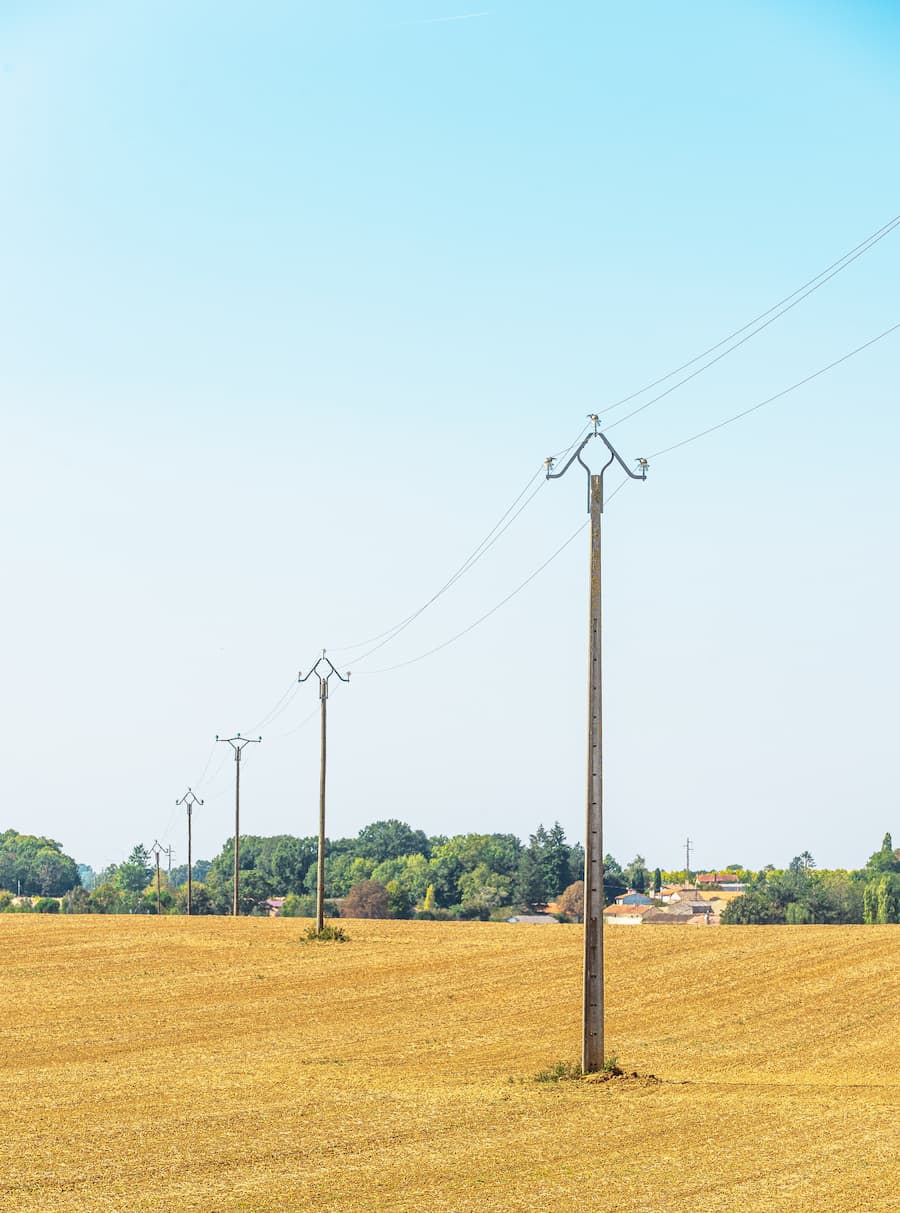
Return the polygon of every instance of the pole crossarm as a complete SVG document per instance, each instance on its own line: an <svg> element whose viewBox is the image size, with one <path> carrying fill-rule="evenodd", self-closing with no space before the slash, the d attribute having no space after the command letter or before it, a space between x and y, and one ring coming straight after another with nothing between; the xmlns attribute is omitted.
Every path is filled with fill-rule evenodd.
<svg viewBox="0 0 900 1213"><path fill-rule="evenodd" d="M175 801L176 807L183 805L187 807L188 813L196 805L203 805L204 801L193 793L192 789L189 787L184 795Z"/></svg>
<svg viewBox="0 0 900 1213"><path fill-rule="evenodd" d="M314 675L318 678L321 699L327 698L328 692L328 683L333 674L340 680L348 684L351 674L348 670L346 674L341 674L326 655L324 648L321 655L307 672L303 674L302 670L298 672L298 682L303 683Z"/></svg>
<svg viewBox="0 0 900 1213"><path fill-rule="evenodd" d="M241 734L237 733L234 737L228 738L224 738L216 735L215 742L224 742L230 744L237 755L239 755L241 750L247 745L253 743L259 743L263 740L261 736L256 738L243 738Z"/></svg>
<svg viewBox="0 0 900 1213"><path fill-rule="evenodd" d="M554 457L547 457L544 461L546 472L546 479L558 479L565 475L571 466L576 462L584 469L588 477L587 512L591 510L591 470L581 457L583 451L594 438L599 438L609 451L609 458L598 473L601 487L600 508L602 512L602 489L604 473L615 461L630 478L645 481L649 463L646 458L638 458L639 472L633 472L599 428L600 420L598 414L589 414L589 419L593 424L593 429L582 441L560 470L554 471L556 461Z"/></svg>

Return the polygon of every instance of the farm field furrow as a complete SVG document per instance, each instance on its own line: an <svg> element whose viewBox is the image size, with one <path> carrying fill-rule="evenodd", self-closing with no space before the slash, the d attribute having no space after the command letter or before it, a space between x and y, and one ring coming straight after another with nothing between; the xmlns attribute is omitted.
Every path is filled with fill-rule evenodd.
<svg viewBox="0 0 900 1213"><path fill-rule="evenodd" d="M532 1213L574 1201L594 1213L660 1213L671 1206L725 1201L755 1211L792 1211L815 1205L844 1213L879 1213L896 1208L900 1039L900 927L611 928L607 938L607 1051L642 1078L536 1083L536 1072L579 1055L582 928L473 923L349 921L350 943L301 945L299 920L6 916L1 919L0 973L5 1009L0 1036L0 1089L6 1121L0 1144L0 1202L20 1213L136 1213L176 1206L184 1213L275 1213L432 1210Z"/></svg>

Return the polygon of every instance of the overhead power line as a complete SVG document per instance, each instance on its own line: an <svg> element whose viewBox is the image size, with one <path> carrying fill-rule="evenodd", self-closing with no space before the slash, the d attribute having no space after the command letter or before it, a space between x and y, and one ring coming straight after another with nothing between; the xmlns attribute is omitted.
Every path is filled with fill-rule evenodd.
<svg viewBox="0 0 900 1213"><path fill-rule="evenodd" d="M388 673L412 665L442 650L463 637L489 618L514 598L523 590L566 549L589 524L586 520L537 568L509 594L466 627L443 642L417 656L390 666L364 672L369 675Z"/></svg>
<svg viewBox="0 0 900 1213"><path fill-rule="evenodd" d="M607 406L604 410L607 414L658 386L718 350L722 351L683 378L607 426L605 430L610 430L671 394L735 351L798 305L877 244L900 225L900 214L793 292L718 342L678 367L632 393Z"/></svg>
<svg viewBox="0 0 900 1213"><path fill-rule="evenodd" d="M535 481L544 474L543 463L531 476L510 505L476 547L443 585L425 602L411 614L388 629L370 638L331 650L337 653L346 653L353 649L373 645L367 651L353 659L356 666L398 636L450 589L488 552L516 520L545 485L544 479L532 490ZM556 459L565 457L583 437L589 427L585 425L569 446L555 455Z"/></svg>
<svg viewBox="0 0 900 1213"><path fill-rule="evenodd" d="M845 362L900 329L900 321L864 343L793 384L742 411L691 436L658 451L650 456L651 460L658 458L745 417L789 394ZM404 668L437 653L460 639L489 618L515 597L551 563L555 560L588 524L584 523L546 560L510 593L466 627L438 645L410 659L367 673L380 674ZM626 481L622 481L608 496L607 505L620 490Z"/></svg>
<svg viewBox="0 0 900 1213"><path fill-rule="evenodd" d="M780 399L828 372L900 329L900 321L871 339L793 384L726 419L654 453L650 458L655 459L682 447L747 416L752 413Z"/></svg>

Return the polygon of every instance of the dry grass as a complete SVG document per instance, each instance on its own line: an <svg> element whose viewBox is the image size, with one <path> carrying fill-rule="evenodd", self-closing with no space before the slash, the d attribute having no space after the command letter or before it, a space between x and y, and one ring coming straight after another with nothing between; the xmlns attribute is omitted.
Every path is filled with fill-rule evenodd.
<svg viewBox="0 0 900 1213"><path fill-rule="evenodd" d="M626 1069L656 1074L662 1082L515 1082L579 1053L581 928L452 923L350 922L350 944L298 946L302 921L2 916L0 971L5 1009L0 1039L0 1086L5 1126L0 1142L0 1203L18 1213L130 1213L176 1207L180 1213L279 1213L431 1210L539 1213L574 1205L600 1213L660 1213L673 1207L869 1213L896 1208L899 928L727 928L691 931L668 927L608 930L607 1047Z"/></svg>

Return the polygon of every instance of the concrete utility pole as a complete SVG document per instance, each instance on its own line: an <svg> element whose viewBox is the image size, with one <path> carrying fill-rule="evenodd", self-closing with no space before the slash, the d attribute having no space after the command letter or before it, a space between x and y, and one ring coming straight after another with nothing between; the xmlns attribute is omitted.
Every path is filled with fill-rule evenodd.
<svg viewBox="0 0 900 1213"><path fill-rule="evenodd" d="M314 674L318 678L321 710L319 822L317 864L316 929L320 933L324 925L324 870L325 848L325 805L327 738L327 712L328 684L332 675L336 675L339 680L349 683L350 671L343 675L335 668L323 649L321 656L306 674L298 673L298 682L304 682Z"/></svg>
<svg viewBox="0 0 900 1213"><path fill-rule="evenodd" d="M585 850L583 1016L582 1069L584 1073L598 1072L604 1065L604 960L602 914L603 907L602 718L602 650L601 607L602 603L601 522L603 507L603 476L614 461L631 479L646 480L647 460L639 459L640 473L632 472L599 429L599 416L589 415L594 427L558 472L552 471L556 461L549 457L545 462L547 479L560 478L577 461L588 475L588 510L590 514L590 562L587 793ZM582 452L593 438L600 438L610 455L598 474L593 474L581 458Z"/></svg>
<svg viewBox="0 0 900 1213"><path fill-rule="evenodd" d="M686 884L690 884L691 877L690 864L690 860L692 845L692 840L687 836L685 844L685 878Z"/></svg>
<svg viewBox="0 0 900 1213"><path fill-rule="evenodd" d="M164 849L156 839L152 845L151 849L155 854L156 878L157 915L161 914L160 870L160 855Z"/></svg>
<svg viewBox="0 0 900 1213"><path fill-rule="evenodd" d="M192 809L195 804L203 805L204 801L196 796L189 787L187 791L180 799L176 800L176 806L185 804L187 812L187 913L189 917L192 913L192 834L191 829Z"/></svg>
<svg viewBox="0 0 900 1213"><path fill-rule="evenodd" d="M235 800L234 870L233 875L233 916L238 916L239 910L239 859L240 837L240 774L241 752L247 744L261 743L262 737L244 739L239 732L232 738L221 738L216 734L215 742L223 742L231 745L234 751L236 767Z"/></svg>

